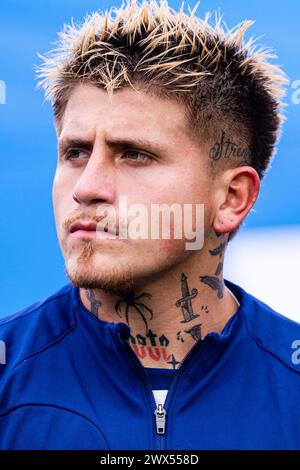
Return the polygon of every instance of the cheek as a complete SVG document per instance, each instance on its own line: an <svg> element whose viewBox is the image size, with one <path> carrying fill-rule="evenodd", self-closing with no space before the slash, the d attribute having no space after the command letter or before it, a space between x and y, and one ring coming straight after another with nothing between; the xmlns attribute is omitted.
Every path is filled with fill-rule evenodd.
<svg viewBox="0 0 300 470"><path fill-rule="evenodd" d="M55 216L56 220L57 219L59 215L59 210L62 203L64 199L64 193L62 185L61 179L57 173L56 174L53 181L52 192L53 207Z"/></svg>
<svg viewBox="0 0 300 470"><path fill-rule="evenodd" d="M54 177L52 188L52 198L54 210L55 212L57 205L59 189L59 186L56 177Z"/></svg>
<svg viewBox="0 0 300 470"><path fill-rule="evenodd" d="M180 178L178 173L173 174L169 172L162 180L161 177L154 180L155 184L151 186L135 187L133 191L127 192L127 202L128 206L135 203L142 203L147 209L148 234L152 223L155 227L162 224L162 214L157 225L157 215L158 210L157 206L161 207L162 211L165 215L165 223L170 226L171 233L177 230L183 234L195 234L196 231L206 234L210 227L212 212L209 189L203 180L189 174L184 175ZM170 254L182 251L182 246L184 242L174 239L167 241L163 241L159 247L165 253L169 252ZM163 205L167 206L171 212L163 210ZM155 215L153 221L151 216L152 210ZM158 244L154 242L153 246L158 247Z"/></svg>
<svg viewBox="0 0 300 470"><path fill-rule="evenodd" d="M72 208L72 181L70 178L66 178L58 169L54 177L52 188L52 197L54 214L57 225L66 217Z"/></svg>
<svg viewBox="0 0 300 470"><path fill-rule="evenodd" d="M159 274L162 268L168 268L185 260L189 256L190 252L186 250L184 240L173 240L175 239L167 240L153 240L137 240L132 243L132 258L133 262L142 265L144 270L152 272L155 268Z"/></svg>

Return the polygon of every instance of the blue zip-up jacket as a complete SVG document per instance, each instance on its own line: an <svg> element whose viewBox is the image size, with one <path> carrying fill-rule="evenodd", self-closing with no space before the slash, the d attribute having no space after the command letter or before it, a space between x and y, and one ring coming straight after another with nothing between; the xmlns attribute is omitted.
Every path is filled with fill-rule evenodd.
<svg viewBox="0 0 300 470"><path fill-rule="evenodd" d="M102 449L106 450L159 449L185 450L216 449L300 449L300 353L297 348L300 343L300 325L282 316L235 284L225 280L227 286L240 302L240 307L227 323L221 334L212 332L194 345L174 375L164 406L165 427L161 434L157 433L156 406L150 382L145 370L128 342L131 329L124 323L111 323L100 320L85 308L76 289L70 283L46 299L0 321L0 339L6 344L6 364L0 364L0 449Z"/></svg>

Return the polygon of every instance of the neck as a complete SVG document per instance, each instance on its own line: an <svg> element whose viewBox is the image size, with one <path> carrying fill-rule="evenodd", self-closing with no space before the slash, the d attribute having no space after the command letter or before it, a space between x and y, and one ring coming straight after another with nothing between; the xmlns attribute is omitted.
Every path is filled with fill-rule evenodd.
<svg viewBox="0 0 300 470"><path fill-rule="evenodd" d="M197 341L212 331L220 333L229 319L238 308L238 304L224 283L222 269L222 257L224 253L224 243L221 250L220 240L216 247L209 251L210 255L205 264L191 257L175 269L143 285L133 293L121 295L117 295L100 289L88 289L80 288L81 299L86 308L101 320L117 323L124 322L130 327L131 333L129 343L141 362L145 367L178 368L184 357ZM202 266L201 272L196 268Z"/></svg>

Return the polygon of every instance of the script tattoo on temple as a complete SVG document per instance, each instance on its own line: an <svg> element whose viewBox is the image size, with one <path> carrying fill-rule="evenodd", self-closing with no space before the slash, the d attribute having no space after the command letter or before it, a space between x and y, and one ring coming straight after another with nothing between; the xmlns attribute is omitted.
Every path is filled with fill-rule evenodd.
<svg viewBox="0 0 300 470"><path fill-rule="evenodd" d="M195 288L193 288L190 293L187 281L187 277L183 272L181 275L181 287L182 297L175 302L176 307L181 308L183 314L184 320L181 320L181 323L186 323L191 321L200 315L193 312L192 301L198 294L198 290Z"/></svg>
<svg viewBox="0 0 300 470"><path fill-rule="evenodd" d="M249 164L251 163L251 152L249 148L240 146L235 143L228 138L226 138L226 134L223 130L221 134L220 140L216 142L211 148L209 153L212 163L221 159L238 158L242 160L242 163Z"/></svg>
<svg viewBox="0 0 300 470"><path fill-rule="evenodd" d="M102 304L102 302L98 299L95 297L95 293L94 291L89 289L85 289L86 295L90 303L91 312L97 317L99 317L99 308Z"/></svg>
<svg viewBox="0 0 300 470"><path fill-rule="evenodd" d="M148 323L146 318L146 314L150 315L150 321L153 317L153 313L151 309L146 305L140 301L143 297L150 298L153 296L149 293L143 293L139 295L135 296L133 291L129 293L125 294L116 302L115 307L116 312L122 319L122 308L125 307L125 316L126 322L129 327L129 311L132 310L136 311L140 316L142 318L146 328L146 334L149 330L148 327Z"/></svg>

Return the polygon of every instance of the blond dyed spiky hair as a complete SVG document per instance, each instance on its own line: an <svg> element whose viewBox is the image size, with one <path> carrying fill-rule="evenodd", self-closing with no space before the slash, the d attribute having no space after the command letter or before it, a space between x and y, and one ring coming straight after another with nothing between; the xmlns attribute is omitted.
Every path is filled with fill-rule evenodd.
<svg viewBox="0 0 300 470"><path fill-rule="evenodd" d="M214 24L210 24L210 15L206 14L202 20L194 15L200 2L188 13L184 13L184 1L177 13L163 0L158 4L156 0L144 1L140 6L136 0L129 0L119 8L114 7L102 14L98 12L88 15L82 24L67 24L59 35L58 47L46 56L40 56L44 61L38 68L39 85L45 89L45 97L51 101L57 126L60 122L72 89L80 82L87 81L105 89L110 94L119 88L130 86L137 91L142 89L168 99L175 99L184 105L189 130L208 151L220 139L220 135L225 134L240 148L247 148L251 159L250 163L262 178L270 163L277 141L283 117L281 100L284 94L285 75L278 66L271 64L271 59L275 56L268 50L254 47L254 39L244 42L244 35L253 22L246 20L231 30L223 23L221 17L216 15ZM218 161L218 166L238 166L246 162L242 159L231 158Z"/></svg>

